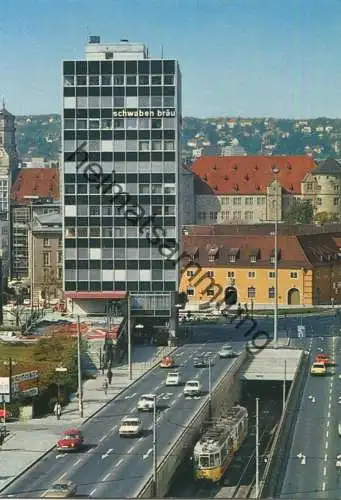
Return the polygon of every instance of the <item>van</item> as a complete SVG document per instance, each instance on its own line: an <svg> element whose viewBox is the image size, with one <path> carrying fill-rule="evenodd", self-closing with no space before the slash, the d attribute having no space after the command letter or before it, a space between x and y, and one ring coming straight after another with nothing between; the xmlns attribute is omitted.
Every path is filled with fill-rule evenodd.
<svg viewBox="0 0 341 500"><path fill-rule="evenodd" d="M184 396L200 396L202 392L202 388L201 383L197 380L190 380L186 382L184 389Z"/></svg>

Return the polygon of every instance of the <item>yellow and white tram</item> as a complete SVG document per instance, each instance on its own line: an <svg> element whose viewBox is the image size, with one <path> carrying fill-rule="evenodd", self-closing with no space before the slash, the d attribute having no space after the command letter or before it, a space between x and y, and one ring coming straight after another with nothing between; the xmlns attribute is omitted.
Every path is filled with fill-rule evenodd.
<svg viewBox="0 0 341 500"><path fill-rule="evenodd" d="M240 447L248 433L248 414L247 409L241 406L235 406L230 409L227 414L216 420L211 427L207 429L195 446L193 459L194 463L194 473L196 479L210 481L215 483L219 481L225 473L235 454Z"/></svg>

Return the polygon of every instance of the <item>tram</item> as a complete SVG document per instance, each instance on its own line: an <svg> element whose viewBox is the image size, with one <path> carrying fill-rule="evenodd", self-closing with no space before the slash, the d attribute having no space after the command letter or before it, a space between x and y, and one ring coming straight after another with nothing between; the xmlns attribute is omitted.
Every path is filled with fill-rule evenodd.
<svg viewBox="0 0 341 500"><path fill-rule="evenodd" d="M204 433L194 448L193 458L195 479L199 480L203 480L215 483L219 482L228 468L235 454L241 446L248 433L248 413L246 408L241 406L234 406L224 415L215 420L209 428Z"/></svg>

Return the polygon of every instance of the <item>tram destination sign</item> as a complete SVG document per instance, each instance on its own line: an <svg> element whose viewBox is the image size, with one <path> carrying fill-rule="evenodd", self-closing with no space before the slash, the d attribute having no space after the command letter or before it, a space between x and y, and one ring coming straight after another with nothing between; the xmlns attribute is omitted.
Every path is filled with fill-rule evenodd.
<svg viewBox="0 0 341 500"><path fill-rule="evenodd" d="M113 118L136 118L140 117L145 118L157 118L176 117L176 113L174 108L157 108L143 109L127 108L122 109L114 109L113 114Z"/></svg>

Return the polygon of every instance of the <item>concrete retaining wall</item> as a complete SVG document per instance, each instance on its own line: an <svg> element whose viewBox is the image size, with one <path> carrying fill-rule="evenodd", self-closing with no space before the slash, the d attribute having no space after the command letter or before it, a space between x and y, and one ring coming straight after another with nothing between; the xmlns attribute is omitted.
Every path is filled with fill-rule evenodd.
<svg viewBox="0 0 341 500"><path fill-rule="evenodd" d="M260 485L259 498L269 498L277 497L281 488L284 477L283 470L283 465L287 460L287 455L290 450L290 445L294 427L299 409L299 402L301 398L309 368L309 354L304 352L301 357L299 366L289 392L286 406L284 414L279 423L274 440L273 444L271 448L266 468L263 475Z"/></svg>
<svg viewBox="0 0 341 500"><path fill-rule="evenodd" d="M209 417L209 402L207 396L195 416L190 419L185 425L184 429L180 431L174 441L174 445L170 447L167 454L158 466L157 473L157 488L156 497L161 498L165 496L169 488L174 474L188 453L189 449L194 447L195 442L199 439L203 429L204 423L208 421ZM238 375L241 367L246 360L247 354L246 349L239 357L235 359L229 370L218 380L213 388L212 395L212 415L216 416L220 415L224 412L224 408L230 408L240 398L240 383ZM136 495L137 498L153 498L153 482L151 476Z"/></svg>

